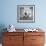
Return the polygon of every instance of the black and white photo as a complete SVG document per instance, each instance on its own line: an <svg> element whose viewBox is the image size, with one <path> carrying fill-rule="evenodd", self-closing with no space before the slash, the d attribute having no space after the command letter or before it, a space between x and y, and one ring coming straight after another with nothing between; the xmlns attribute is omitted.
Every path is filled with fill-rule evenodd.
<svg viewBox="0 0 46 46"><path fill-rule="evenodd" d="M35 23L35 5L17 5L17 21L20 22L25 22L23 23L29 22L27 23L31 22L33 23L34 21Z"/></svg>

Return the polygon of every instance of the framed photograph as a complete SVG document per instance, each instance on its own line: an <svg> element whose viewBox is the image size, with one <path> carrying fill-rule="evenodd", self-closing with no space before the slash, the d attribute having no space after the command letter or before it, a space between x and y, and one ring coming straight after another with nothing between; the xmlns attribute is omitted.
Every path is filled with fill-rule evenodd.
<svg viewBox="0 0 46 46"><path fill-rule="evenodd" d="M31 23L35 22L35 5L17 5L17 22L26 23Z"/></svg>

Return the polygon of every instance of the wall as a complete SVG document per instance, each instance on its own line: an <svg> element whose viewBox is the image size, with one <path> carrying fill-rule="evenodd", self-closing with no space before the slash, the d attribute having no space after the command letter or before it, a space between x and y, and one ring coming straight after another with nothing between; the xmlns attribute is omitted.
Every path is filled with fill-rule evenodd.
<svg viewBox="0 0 46 46"><path fill-rule="evenodd" d="M0 26L2 24L6 26L10 24L12 24L17 28L23 28L36 27L40 27L38 26L45 28L46 28L46 20L45 22L46 18L46 14L45 11L46 13L46 8L45 3L46 5L46 0L1 0L1 9L0 22ZM17 23L17 5L32 5L35 4L35 23Z"/></svg>

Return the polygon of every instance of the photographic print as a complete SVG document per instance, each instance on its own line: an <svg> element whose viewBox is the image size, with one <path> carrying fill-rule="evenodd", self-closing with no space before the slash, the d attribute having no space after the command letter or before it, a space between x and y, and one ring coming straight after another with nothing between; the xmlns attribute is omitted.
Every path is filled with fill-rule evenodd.
<svg viewBox="0 0 46 46"><path fill-rule="evenodd" d="M31 23L35 22L35 5L17 5L17 22L27 23Z"/></svg>

